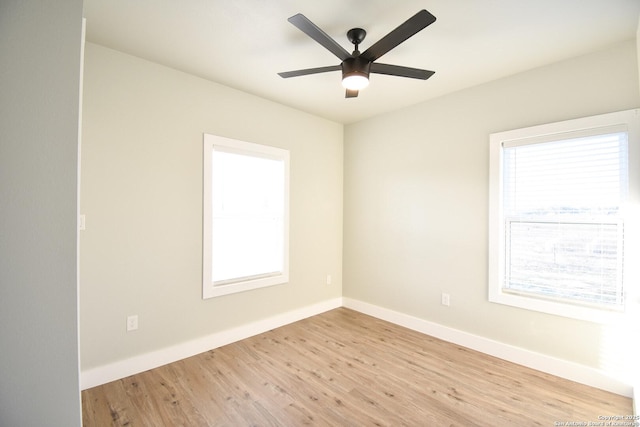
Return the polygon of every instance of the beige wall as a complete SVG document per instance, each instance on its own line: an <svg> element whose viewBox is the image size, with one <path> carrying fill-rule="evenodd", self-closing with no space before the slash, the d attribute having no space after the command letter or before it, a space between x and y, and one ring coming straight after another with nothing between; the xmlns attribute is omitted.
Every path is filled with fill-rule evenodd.
<svg viewBox="0 0 640 427"><path fill-rule="evenodd" d="M78 141L81 78L82 0L53 2L2 0L0 4L0 426L33 426L72 427L81 425L81 417L78 360L78 279L77 275Z"/></svg>
<svg viewBox="0 0 640 427"><path fill-rule="evenodd" d="M344 296L397 311L504 343L588 366L614 371L628 362L617 344L625 332L591 323L529 311L488 302L487 270L489 145L489 133L592 115L640 107L635 42L630 41L604 51L554 64L459 92L406 109L347 126L345 138ZM441 292L451 294L451 307L441 306Z"/></svg>
<svg viewBox="0 0 640 427"><path fill-rule="evenodd" d="M344 162L343 166L343 126L158 65L89 43L86 54L81 208L87 219L87 230L81 234L81 360L84 371L343 295L511 345L605 370L628 362L611 344L620 338L620 331L594 324L489 303L487 299L488 139L489 133L640 106L636 45L631 41L600 52L554 64L344 127ZM291 284L206 300L201 300L202 132L289 148L292 160ZM140 330L126 334L125 318L132 313L140 316ZM451 293L451 308L440 306L440 293ZM333 285L325 285L326 274L333 274ZM344 165L344 216L342 206Z"/></svg>
<svg viewBox="0 0 640 427"><path fill-rule="evenodd" d="M81 233L81 362L83 370L89 369L175 345L291 310L340 297L342 293L342 224L343 126L183 73L93 44L87 44L85 63L81 192L81 212L86 215L86 231ZM203 132L289 149L291 157L290 283L202 301L202 136ZM126 316L139 315L139 330L129 333L125 331ZM326 274L332 274L332 285L326 285Z"/></svg>

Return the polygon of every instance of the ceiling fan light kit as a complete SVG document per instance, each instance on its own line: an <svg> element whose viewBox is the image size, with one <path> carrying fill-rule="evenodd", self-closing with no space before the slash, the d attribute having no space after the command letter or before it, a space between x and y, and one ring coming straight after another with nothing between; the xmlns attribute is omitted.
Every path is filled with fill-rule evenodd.
<svg viewBox="0 0 640 427"><path fill-rule="evenodd" d="M358 71L355 71L348 75L344 75L342 82L343 87L347 89L354 90L359 90L363 89L367 87L369 83L368 75L364 75Z"/></svg>
<svg viewBox="0 0 640 427"><path fill-rule="evenodd" d="M342 80L342 84L346 89L355 90L361 90L368 86L371 63L359 57L354 58L350 58L346 60L341 64L343 77Z"/></svg>
<svg viewBox="0 0 640 427"><path fill-rule="evenodd" d="M370 73L374 73L425 80L434 75L433 71L373 62L386 53L431 24L437 19L426 10L422 10L375 43L362 53L358 50L359 44L365 39L366 31L360 28L353 28L346 33L348 38L355 48L351 54L301 13L290 17L288 21L331 52L342 61L340 65L298 70L278 73L281 77L286 78L342 70L342 84L346 89L345 98L352 98L357 97L360 90L368 86Z"/></svg>

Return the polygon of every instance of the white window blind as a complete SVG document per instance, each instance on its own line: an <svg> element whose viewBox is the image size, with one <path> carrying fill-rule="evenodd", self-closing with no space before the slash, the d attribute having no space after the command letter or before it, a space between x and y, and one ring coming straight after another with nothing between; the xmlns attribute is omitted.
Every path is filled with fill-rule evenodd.
<svg viewBox="0 0 640 427"><path fill-rule="evenodd" d="M623 307L623 279L622 275L624 227L623 208L628 189L627 133L618 129L601 129L573 134L567 137L541 138L503 143L502 206L504 225L504 266L503 291L513 293L577 304L617 310Z"/></svg>

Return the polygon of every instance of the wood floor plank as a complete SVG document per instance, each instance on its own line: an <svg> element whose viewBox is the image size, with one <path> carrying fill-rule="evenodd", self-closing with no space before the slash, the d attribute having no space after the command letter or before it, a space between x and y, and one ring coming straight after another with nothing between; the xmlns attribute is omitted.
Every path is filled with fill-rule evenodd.
<svg viewBox="0 0 640 427"><path fill-rule="evenodd" d="M430 425L465 426L551 426L566 422L597 422L599 415L632 414L631 399L596 389L517 365L346 309L340 308L165 366L91 389L83 391L83 426L303 426L415 426Z"/></svg>

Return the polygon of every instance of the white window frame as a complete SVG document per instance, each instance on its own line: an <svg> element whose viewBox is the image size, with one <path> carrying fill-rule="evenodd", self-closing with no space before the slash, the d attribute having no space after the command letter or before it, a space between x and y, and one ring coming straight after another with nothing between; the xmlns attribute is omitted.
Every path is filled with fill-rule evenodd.
<svg viewBox="0 0 640 427"><path fill-rule="evenodd" d="M631 293L637 299L638 287L638 269L635 265L640 246L637 220L640 185L638 167L640 156L639 140L640 136L640 110L634 109L520 129L490 134L489 225L489 249L488 300L492 302L577 319L601 323L608 323L619 320L628 307ZM503 291L505 272L506 221L502 211L503 193L503 143L516 144L520 141L547 141L560 140L587 134L595 134L600 128L625 129L628 134L628 169L629 175L628 200L623 209L625 237L623 245L623 256L627 261L622 270L624 307L621 312L545 299Z"/></svg>
<svg viewBox="0 0 640 427"><path fill-rule="evenodd" d="M289 188L290 158L289 151L284 149L227 138L209 134L204 134L203 141L203 299L241 292L285 283L289 282ZM212 243L213 215L212 171L213 153L216 148L222 151L257 157L275 159L283 162L284 170L284 204L283 249L283 266L282 271L264 276L255 276L218 282L214 282L212 278L212 259L213 247Z"/></svg>

